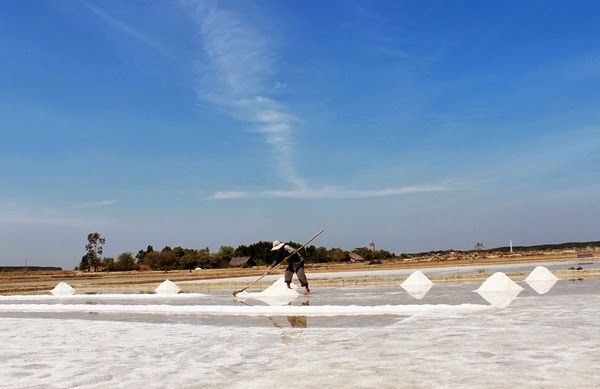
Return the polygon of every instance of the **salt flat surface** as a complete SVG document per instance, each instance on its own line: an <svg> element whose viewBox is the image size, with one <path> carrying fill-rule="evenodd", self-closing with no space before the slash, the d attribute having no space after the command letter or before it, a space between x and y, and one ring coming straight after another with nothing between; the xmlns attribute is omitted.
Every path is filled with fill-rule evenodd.
<svg viewBox="0 0 600 389"><path fill-rule="evenodd" d="M399 286L314 289L310 297L299 296L286 306L273 306L259 300L238 301L228 292L215 292L187 297L144 295L127 298L123 295L49 296L3 296L0 300L0 381L12 388L295 388L482 388L511 387L528 388L597 387L597 369L600 359L600 280L588 279L581 281L559 280L542 296L524 282L517 283L524 288L505 308L495 308L474 291L480 284L436 285L419 301Z"/></svg>

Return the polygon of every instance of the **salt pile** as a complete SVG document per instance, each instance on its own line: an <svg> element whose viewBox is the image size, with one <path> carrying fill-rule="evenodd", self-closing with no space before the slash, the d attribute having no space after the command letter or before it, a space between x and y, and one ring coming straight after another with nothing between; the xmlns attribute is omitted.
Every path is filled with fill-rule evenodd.
<svg viewBox="0 0 600 389"><path fill-rule="evenodd" d="M289 289L283 278L280 278L270 286L264 290L256 293L244 291L237 293L236 298L243 300L249 298L257 299L267 303L270 305L284 305L301 295L296 291L297 287L295 284L291 283Z"/></svg>
<svg viewBox="0 0 600 389"><path fill-rule="evenodd" d="M432 283L421 271L417 270L410 275L401 285L402 286L418 286L433 285L433 281Z"/></svg>
<svg viewBox="0 0 600 389"><path fill-rule="evenodd" d="M501 272L496 272L485 281L476 291L479 292L494 292L517 291L521 291L524 289L513 281L505 274Z"/></svg>
<svg viewBox="0 0 600 389"><path fill-rule="evenodd" d="M546 268L542 266L537 266L528 276L525 280L526 281L555 281L559 279L551 272Z"/></svg>
<svg viewBox="0 0 600 389"><path fill-rule="evenodd" d="M422 299L431 288L433 284L422 272L417 270L410 275L400 286L408 292L409 294L417 299Z"/></svg>
<svg viewBox="0 0 600 389"><path fill-rule="evenodd" d="M68 295L72 295L75 293L75 289L68 284L64 282L61 282L50 292L54 295L59 296Z"/></svg>
<svg viewBox="0 0 600 389"><path fill-rule="evenodd" d="M476 292L494 307L503 308L509 305L523 289L522 287L517 284L502 272L496 272L485 281L475 292Z"/></svg>
<svg viewBox="0 0 600 389"><path fill-rule="evenodd" d="M177 294L180 292L180 288L173 282L169 280L166 280L158 286L154 291L158 294Z"/></svg>
<svg viewBox="0 0 600 389"><path fill-rule="evenodd" d="M528 276L525 280L529 286L533 289L539 294L544 294L548 292L559 279L546 268L542 266L537 266Z"/></svg>

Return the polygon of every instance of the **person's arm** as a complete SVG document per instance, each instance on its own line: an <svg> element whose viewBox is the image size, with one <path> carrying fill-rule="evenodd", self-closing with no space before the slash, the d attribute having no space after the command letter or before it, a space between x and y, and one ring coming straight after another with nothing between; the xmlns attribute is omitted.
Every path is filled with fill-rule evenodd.
<svg viewBox="0 0 600 389"><path fill-rule="evenodd" d="M290 246L286 244L284 247L288 253L289 255L286 256L284 260L287 261L289 261L290 260L292 256L297 256L298 260L295 262L301 262L304 260L303 259L299 252L295 249Z"/></svg>
<svg viewBox="0 0 600 389"><path fill-rule="evenodd" d="M280 263L282 262L283 258L282 252L281 251L277 251L276 257L271 264L267 272L268 273L270 273L273 269L276 266Z"/></svg>

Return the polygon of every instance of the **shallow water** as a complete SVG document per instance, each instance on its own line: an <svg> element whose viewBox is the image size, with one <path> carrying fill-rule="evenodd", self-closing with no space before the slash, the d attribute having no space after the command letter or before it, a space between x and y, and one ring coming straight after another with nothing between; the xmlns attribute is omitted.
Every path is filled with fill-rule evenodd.
<svg viewBox="0 0 600 389"><path fill-rule="evenodd" d="M518 282L525 289L504 308L495 308L474 291L480 284L435 285L420 299L416 299L399 286L343 288L325 288L314 291L310 298L300 296L287 305L270 305L260 300L240 301L223 292L186 296L112 296L108 295L53 297L0 297L0 360L0 380L13 388L163 388L167 387L188 388L340 388L392 388L597 387L597 367L600 363L600 280L591 279L580 281L558 281L547 293L540 295L524 282ZM372 307L393 307L394 314L377 313ZM272 309L277 315L261 315L262 309ZM74 311L63 312L61 306L68 306ZM343 313L348 307L354 307L354 313ZM201 311L209 308L213 310L209 315Z"/></svg>

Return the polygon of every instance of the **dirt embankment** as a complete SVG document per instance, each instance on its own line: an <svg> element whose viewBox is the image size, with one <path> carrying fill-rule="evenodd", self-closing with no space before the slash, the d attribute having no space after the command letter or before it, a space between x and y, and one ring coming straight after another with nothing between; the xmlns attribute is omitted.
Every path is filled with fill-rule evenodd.
<svg viewBox="0 0 600 389"><path fill-rule="evenodd" d="M167 279L176 282L205 280L201 283L183 283L179 285L184 292L189 292L214 289L238 289L246 286L249 281L220 281L216 279L241 277L245 276L258 277L265 273L267 267L235 268L186 271L165 271L93 273L73 271L31 272L10 272L0 273L0 294L46 294L60 282L64 281L77 289L78 293L152 293L157 285ZM500 258L485 258L477 260L415 261L389 260L378 264L370 264L365 262L347 263L306 264L307 274L321 272L342 272L403 269L424 269L434 267L444 267L490 265L546 262L577 261L576 257L541 256L535 257ZM397 285L407 277L366 277L352 278L336 277L328 280L320 279L310 280L313 287L331 287L367 285ZM485 272L466 268L464 273L449 275L434 275L429 278L434 282L481 282L491 275ZM565 263L565 269L556 271L555 275L561 279L571 279L600 278L600 269L570 269ZM529 274L525 272L507 273L515 281L523 280ZM253 288L259 288L269 286L271 281L254 283ZM282 273L284 269L277 269L273 274ZM594 257L585 261L594 261ZM216 282L205 282L213 279Z"/></svg>

